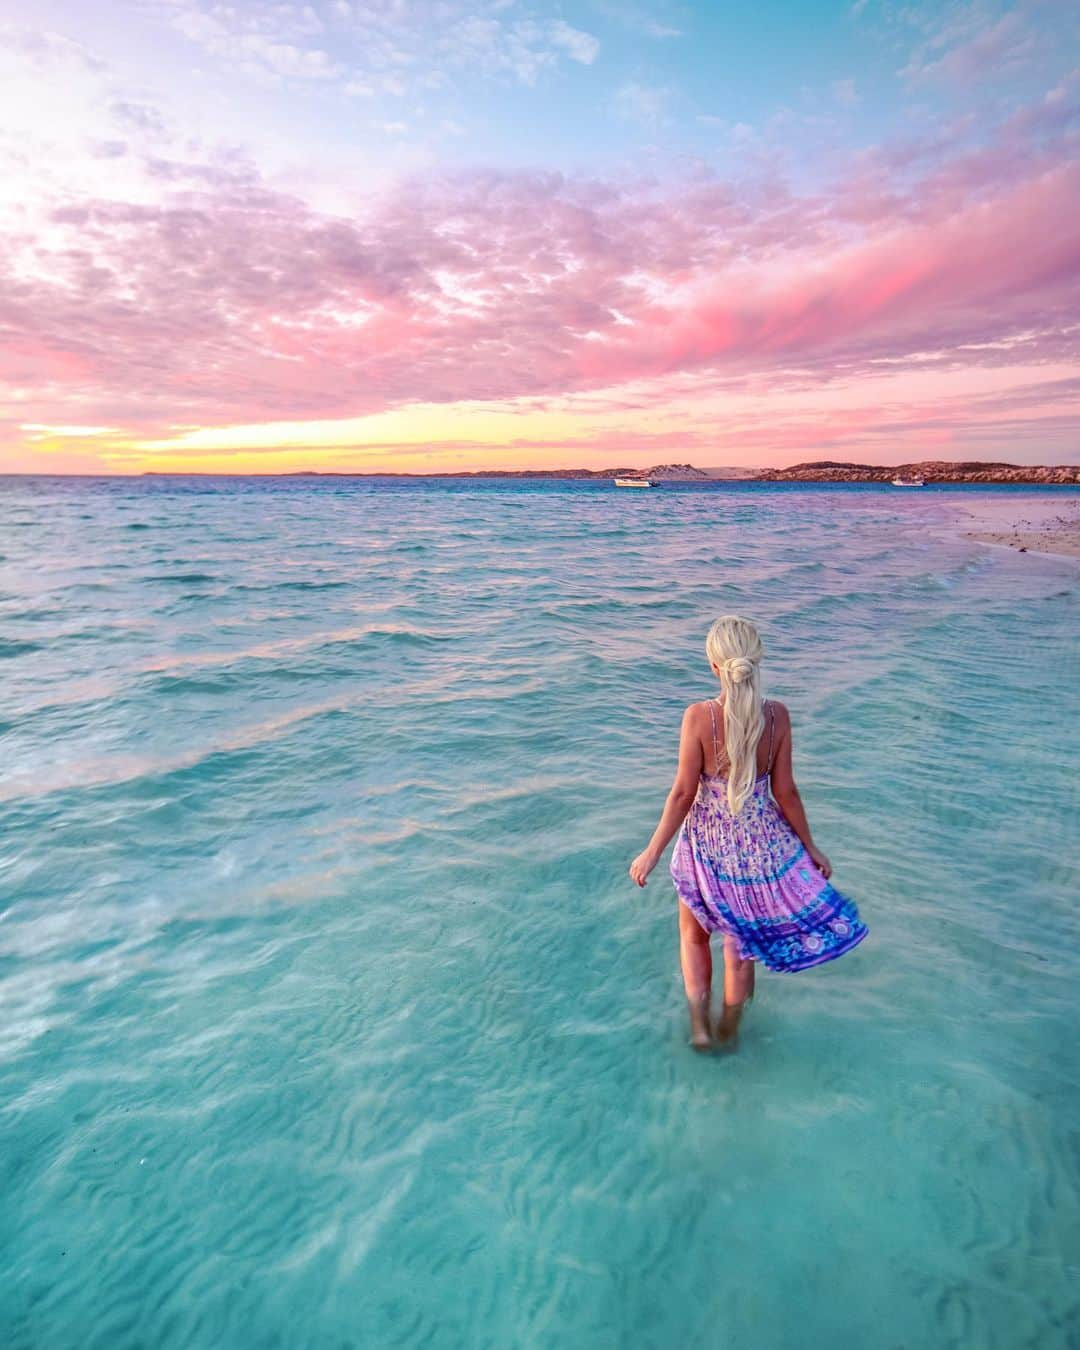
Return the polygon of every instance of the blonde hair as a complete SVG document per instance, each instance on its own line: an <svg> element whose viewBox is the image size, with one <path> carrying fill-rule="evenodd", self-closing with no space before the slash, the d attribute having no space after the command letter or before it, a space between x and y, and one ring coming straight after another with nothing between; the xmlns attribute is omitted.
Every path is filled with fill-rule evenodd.
<svg viewBox="0 0 1080 1350"><path fill-rule="evenodd" d="M736 615L724 615L714 621L706 637L705 649L710 662L718 666L723 694L725 750L729 765L727 784L727 801L732 814L737 815L753 788L756 776L756 750L764 725L759 666L764 651L756 626L749 620Z"/></svg>

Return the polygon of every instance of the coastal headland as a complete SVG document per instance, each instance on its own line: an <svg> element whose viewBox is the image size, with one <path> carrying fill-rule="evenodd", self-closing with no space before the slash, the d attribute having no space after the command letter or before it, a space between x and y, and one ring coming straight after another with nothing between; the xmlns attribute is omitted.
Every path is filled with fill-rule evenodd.
<svg viewBox="0 0 1080 1350"><path fill-rule="evenodd" d="M889 466L827 461L818 461L795 465L784 469L763 470L755 475L755 481L850 482L888 482L897 475L922 477L926 483L1010 483L1034 485L1080 484L1080 466L1068 465L1033 466L991 461L928 461L910 462Z"/></svg>

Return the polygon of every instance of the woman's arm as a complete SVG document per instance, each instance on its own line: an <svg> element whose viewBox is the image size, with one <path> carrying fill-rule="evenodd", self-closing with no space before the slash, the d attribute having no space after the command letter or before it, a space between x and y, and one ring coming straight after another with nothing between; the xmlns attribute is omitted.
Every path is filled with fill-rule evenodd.
<svg viewBox="0 0 1080 1350"><path fill-rule="evenodd" d="M659 822L647 847L631 864L629 874L639 886L645 886L647 878L685 818L696 796L703 767L703 755L700 737L696 727L697 718L696 705L692 705L684 712L681 728L678 765L673 785L669 793Z"/></svg>
<svg viewBox="0 0 1080 1350"><path fill-rule="evenodd" d="M828 859L814 844L800 794L794 780L792 764L792 740L790 716L785 708L782 716L771 775L771 792L778 806L807 850L812 860L827 879L831 873L831 865Z"/></svg>

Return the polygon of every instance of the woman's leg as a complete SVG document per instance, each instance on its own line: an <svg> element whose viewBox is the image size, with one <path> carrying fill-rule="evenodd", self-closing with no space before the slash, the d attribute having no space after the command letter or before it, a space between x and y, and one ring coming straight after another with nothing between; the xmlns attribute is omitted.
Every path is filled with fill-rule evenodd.
<svg viewBox="0 0 1080 1350"><path fill-rule="evenodd" d="M752 997L754 990L754 961L739 957L737 940L731 936L726 936L724 942L724 1006L717 1028L717 1040L730 1042L734 1040L745 1003Z"/></svg>
<svg viewBox="0 0 1080 1350"><path fill-rule="evenodd" d="M724 1003L734 1005L741 1004L752 996L754 989L754 961L739 957L737 939L731 936L724 936Z"/></svg>
<svg viewBox="0 0 1080 1350"><path fill-rule="evenodd" d="M702 1049L709 1047L712 1041L709 1025L709 1007L712 972L712 961L709 932L702 928L697 919L685 904L678 900L681 963L684 985L690 1013L691 1029L691 1043L695 1048Z"/></svg>

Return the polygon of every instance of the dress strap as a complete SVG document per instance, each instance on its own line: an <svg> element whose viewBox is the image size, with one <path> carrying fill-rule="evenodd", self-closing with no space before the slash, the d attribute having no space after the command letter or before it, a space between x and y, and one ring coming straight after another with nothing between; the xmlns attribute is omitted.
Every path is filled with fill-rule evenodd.
<svg viewBox="0 0 1080 1350"><path fill-rule="evenodd" d="M770 721L770 728L768 748L767 767L765 772L769 773L771 769L773 746L773 736L775 720L775 709L771 701L767 701L769 705Z"/></svg>
<svg viewBox="0 0 1080 1350"><path fill-rule="evenodd" d="M715 699L710 698L709 703L712 732L712 738L714 754L714 761L716 765L716 772L719 772L719 758L717 736L716 705Z"/></svg>

